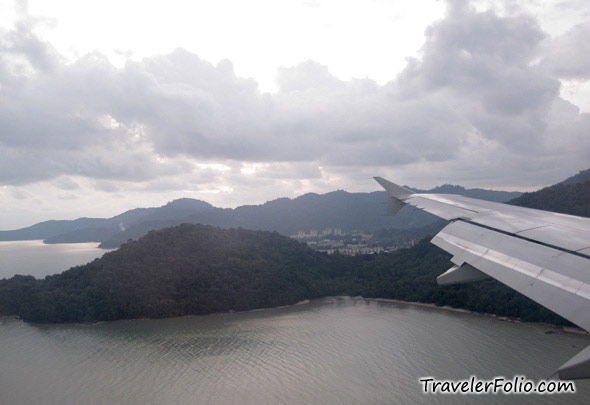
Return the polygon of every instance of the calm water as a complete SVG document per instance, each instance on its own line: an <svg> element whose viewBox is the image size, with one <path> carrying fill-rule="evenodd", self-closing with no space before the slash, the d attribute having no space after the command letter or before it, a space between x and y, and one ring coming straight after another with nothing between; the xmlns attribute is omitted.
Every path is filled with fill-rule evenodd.
<svg viewBox="0 0 590 405"><path fill-rule="evenodd" d="M41 279L47 275L58 273L76 265L84 264L94 259L102 256L107 250L101 249L97 247L99 243L55 244L44 244L42 240L33 240L29 241L6 241L0 242L0 279L5 278L9 278L16 274L31 275Z"/></svg>
<svg viewBox="0 0 590 405"><path fill-rule="evenodd" d="M127 404L162 403L261 404L270 403L321 404L400 403L586 403L590 395L590 381L576 382L576 395L528 396L477 396L423 395L417 378L424 376L463 379L475 374L480 378L523 374L534 380L547 377L569 358L590 344L590 336L561 333L545 334L552 328L541 325L504 322L484 316L409 305L358 299L331 298L306 304L260 311L156 320L121 321L95 324L43 325L28 324L8 317L0 318L0 404L27 404L122 403Z"/></svg>
<svg viewBox="0 0 590 405"><path fill-rule="evenodd" d="M435 376L441 378L466 378L473 374L483 378L521 374L533 379L548 377L564 361L590 343L590 337L563 333L545 334L548 328L538 325L503 322L483 316L407 305L358 299L328 299L307 304L261 311L157 320L122 321L87 325L31 325L9 318L0 318L0 404L69 403L210 403L214 404L239 403L455 403L489 402L548 403L586 403L590 393L589 382L578 382L576 395L530 396L424 396L417 380L420 376Z"/></svg>

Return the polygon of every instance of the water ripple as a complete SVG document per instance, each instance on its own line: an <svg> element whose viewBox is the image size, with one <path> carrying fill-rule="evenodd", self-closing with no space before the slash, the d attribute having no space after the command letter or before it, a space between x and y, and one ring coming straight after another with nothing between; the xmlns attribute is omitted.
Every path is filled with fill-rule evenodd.
<svg viewBox="0 0 590 405"><path fill-rule="evenodd" d="M20 404L33 403L322 403L469 403L474 397L424 396L417 378L428 375L444 378L466 378L475 373L481 378L526 373L532 380L546 377L567 359L590 343L589 337L559 333L546 335L544 326L503 322L482 316L399 304L358 299L329 299L308 304L262 311L157 320L122 321L89 325L30 325L7 317L0 320L0 358L4 359L0 372L0 403ZM583 403L590 391L589 382L577 382L577 395L543 397L519 396L518 401L524 403ZM480 396L478 402L508 402L516 397Z"/></svg>

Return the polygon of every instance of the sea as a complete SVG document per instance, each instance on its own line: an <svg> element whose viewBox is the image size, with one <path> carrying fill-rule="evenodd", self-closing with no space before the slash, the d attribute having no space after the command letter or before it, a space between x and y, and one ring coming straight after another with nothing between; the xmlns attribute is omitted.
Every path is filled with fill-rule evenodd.
<svg viewBox="0 0 590 405"><path fill-rule="evenodd" d="M346 297L329 297L288 306L254 311L163 319L146 319L84 324L29 324L13 317L0 317L0 404L415 404L463 403L586 404L590 397L590 381L575 381L576 393L544 395L532 394L489 394L477 395L425 394L420 378L431 377L441 380L487 379L524 377L535 382L550 377L560 365L590 344L590 335L569 333L549 325L506 321L483 315L388 301ZM31 274L40 277L60 271L59 265L73 266L101 256L104 252L94 244L46 245L36 241L0 242L0 278L17 274Z"/></svg>

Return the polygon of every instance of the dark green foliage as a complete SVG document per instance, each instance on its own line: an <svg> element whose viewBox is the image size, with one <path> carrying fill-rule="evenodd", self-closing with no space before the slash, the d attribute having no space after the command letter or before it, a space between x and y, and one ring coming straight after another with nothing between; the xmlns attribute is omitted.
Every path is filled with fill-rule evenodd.
<svg viewBox="0 0 590 405"><path fill-rule="evenodd" d="M424 238L428 235L433 235L437 233L448 224L448 221L440 219L430 224L422 227L403 229L396 228L384 229L380 229L374 232L370 242L381 246L402 245L414 241L420 240Z"/></svg>
<svg viewBox="0 0 590 405"><path fill-rule="evenodd" d="M291 304L304 299L335 295L344 295L389 298L446 305L530 320L563 323L561 319L501 284L489 281L463 286L441 287L436 285L435 277L449 266L449 255L425 241L411 248L388 254L350 257L336 254L329 256L312 250L305 245L276 233L238 229L223 230L209 226L184 224L177 227L150 232L138 241L131 241L87 265L75 267L61 274L37 280L29 276L18 276L0 281L0 314L16 314L26 320L36 322L76 322L148 317L155 318L260 308Z"/></svg>
<svg viewBox="0 0 590 405"><path fill-rule="evenodd" d="M590 169L586 169L581 171L575 175L568 178L562 181L561 183L566 184L571 184L582 183L590 181Z"/></svg>
<svg viewBox="0 0 590 405"><path fill-rule="evenodd" d="M509 204L517 205L530 208L540 209L579 216L590 217L590 181L576 183L561 183L530 193L526 193L521 196L510 201Z"/></svg>
<svg viewBox="0 0 590 405"><path fill-rule="evenodd" d="M321 268L327 267L328 258L291 239L275 233L237 229L223 230L209 226L184 224L177 227L150 232L139 241L130 241L117 250L84 266L75 267L61 274L47 277L43 280L20 276L0 281L0 314L18 314L21 318L31 321L56 322L91 321L146 317L165 317L235 310L245 310L294 303L300 300L319 297L323 293L314 285L314 279Z"/></svg>

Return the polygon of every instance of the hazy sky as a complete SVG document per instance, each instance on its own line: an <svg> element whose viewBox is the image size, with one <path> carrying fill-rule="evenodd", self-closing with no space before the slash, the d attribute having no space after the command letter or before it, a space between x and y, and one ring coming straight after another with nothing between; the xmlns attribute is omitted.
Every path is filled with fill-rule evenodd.
<svg viewBox="0 0 590 405"><path fill-rule="evenodd" d="M13 229L43 220L92 216L111 216L138 206L158 206L178 197L199 198L223 207L260 203L273 198L336 190L371 191L380 188L371 179L375 174L422 189L446 183L475 187L529 190L549 185L590 166L590 1L404 1L387 0L313 1L232 0L202 1L16 1L0 1L0 229Z"/></svg>

